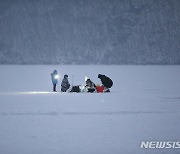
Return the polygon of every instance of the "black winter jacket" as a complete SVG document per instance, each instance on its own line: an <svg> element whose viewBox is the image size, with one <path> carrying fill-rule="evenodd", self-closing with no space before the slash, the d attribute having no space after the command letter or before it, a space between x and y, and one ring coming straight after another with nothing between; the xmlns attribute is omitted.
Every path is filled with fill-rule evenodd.
<svg viewBox="0 0 180 154"><path fill-rule="evenodd" d="M99 73L98 78L100 78L102 83L104 86L104 87L109 88L111 88L113 84L113 81L108 77L104 75L100 74Z"/></svg>
<svg viewBox="0 0 180 154"><path fill-rule="evenodd" d="M67 78L63 78L61 85L61 91L64 92L65 92L69 89L70 85L70 84Z"/></svg>

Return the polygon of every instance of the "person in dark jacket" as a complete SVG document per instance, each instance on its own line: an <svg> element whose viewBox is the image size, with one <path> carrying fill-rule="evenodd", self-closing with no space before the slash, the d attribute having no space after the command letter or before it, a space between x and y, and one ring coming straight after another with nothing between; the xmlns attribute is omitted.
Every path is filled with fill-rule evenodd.
<svg viewBox="0 0 180 154"><path fill-rule="evenodd" d="M64 77L61 84L61 90L62 92L66 92L70 87L70 84L68 80L68 75L64 75Z"/></svg>
<svg viewBox="0 0 180 154"><path fill-rule="evenodd" d="M94 92L95 90L96 85L89 79L87 79L86 82L86 86L85 87L87 88L88 92Z"/></svg>
<svg viewBox="0 0 180 154"><path fill-rule="evenodd" d="M52 74L51 72L51 78L53 86L53 92L58 92L56 90L56 86L58 82L58 78L59 78L57 70L54 70Z"/></svg>
<svg viewBox="0 0 180 154"><path fill-rule="evenodd" d="M104 87L104 92L110 92L109 88L111 88L113 84L113 81L108 77L104 75L100 74L98 75L98 79L99 77Z"/></svg>

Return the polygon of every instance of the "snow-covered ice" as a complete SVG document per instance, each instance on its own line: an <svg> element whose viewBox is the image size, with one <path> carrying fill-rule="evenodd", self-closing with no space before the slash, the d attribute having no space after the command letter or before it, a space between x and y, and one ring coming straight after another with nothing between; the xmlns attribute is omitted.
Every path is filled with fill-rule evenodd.
<svg viewBox="0 0 180 154"><path fill-rule="evenodd" d="M180 149L141 149L140 145L142 141L180 141L180 70L180 66L93 66L52 66L19 66L13 65L9 66L3 65L0 68L0 154L98 154L142 154L147 153L160 154L158 153L173 154L180 153ZM69 75L70 84L76 85L84 83L84 76L88 76L96 83L101 83L97 77L98 73L105 74L113 79L114 83L110 93L103 94L97 93L53 93L50 77L50 73L56 68L61 77L65 74ZM60 90L60 81L58 85L58 90Z"/></svg>

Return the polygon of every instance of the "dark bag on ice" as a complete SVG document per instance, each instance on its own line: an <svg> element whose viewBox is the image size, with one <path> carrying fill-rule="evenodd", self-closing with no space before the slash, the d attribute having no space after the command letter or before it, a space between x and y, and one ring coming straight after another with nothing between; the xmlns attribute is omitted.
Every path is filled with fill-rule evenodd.
<svg viewBox="0 0 180 154"><path fill-rule="evenodd" d="M78 92L76 93L80 92L80 90L79 86L73 86L70 92Z"/></svg>

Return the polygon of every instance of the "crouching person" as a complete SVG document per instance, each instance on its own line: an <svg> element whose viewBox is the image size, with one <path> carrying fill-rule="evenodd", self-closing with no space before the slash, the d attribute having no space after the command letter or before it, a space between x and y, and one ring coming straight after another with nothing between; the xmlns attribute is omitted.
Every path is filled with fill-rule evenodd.
<svg viewBox="0 0 180 154"><path fill-rule="evenodd" d="M53 92L57 92L56 87L56 86L58 82L58 78L59 78L57 70L54 70L52 74L51 72L51 78L53 86Z"/></svg>
<svg viewBox="0 0 180 154"><path fill-rule="evenodd" d="M87 92L91 92L91 93L95 92L96 88L96 85L89 79L87 79L86 82L86 86L85 87L87 90Z"/></svg>
<svg viewBox="0 0 180 154"><path fill-rule="evenodd" d="M99 73L98 77L101 81L104 87L104 92L110 92L109 88L111 88L113 84L113 81L108 77L104 75L100 74Z"/></svg>
<svg viewBox="0 0 180 154"><path fill-rule="evenodd" d="M64 77L61 84L61 92L65 92L70 88L70 84L68 80L68 75L64 75Z"/></svg>

